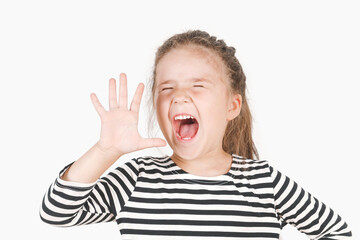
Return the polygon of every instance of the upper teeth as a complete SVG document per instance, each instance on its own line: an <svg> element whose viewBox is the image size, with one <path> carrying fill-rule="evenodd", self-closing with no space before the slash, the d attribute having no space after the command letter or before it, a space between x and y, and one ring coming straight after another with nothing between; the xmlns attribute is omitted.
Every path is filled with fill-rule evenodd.
<svg viewBox="0 0 360 240"><path fill-rule="evenodd" d="M192 116L188 115L177 115L175 118L175 120L177 120L190 119L188 118L194 119Z"/></svg>

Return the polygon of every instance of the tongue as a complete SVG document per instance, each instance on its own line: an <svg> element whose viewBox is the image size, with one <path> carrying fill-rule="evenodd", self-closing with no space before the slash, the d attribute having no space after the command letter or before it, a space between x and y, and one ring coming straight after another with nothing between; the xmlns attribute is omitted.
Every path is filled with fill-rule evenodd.
<svg viewBox="0 0 360 240"><path fill-rule="evenodd" d="M195 135L197 128L196 130L196 125L198 124L181 124L180 127L179 131L179 135L183 138L191 138Z"/></svg>

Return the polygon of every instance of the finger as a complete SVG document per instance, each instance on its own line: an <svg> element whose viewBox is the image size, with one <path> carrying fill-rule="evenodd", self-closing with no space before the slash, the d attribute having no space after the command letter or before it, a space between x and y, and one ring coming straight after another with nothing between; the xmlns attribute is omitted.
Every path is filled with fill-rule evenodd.
<svg viewBox="0 0 360 240"><path fill-rule="evenodd" d="M102 116L103 113L106 112L106 111L99 101L95 93L91 93L90 96L92 103L95 109L100 116Z"/></svg>
<svg viewBox="0 0 360 240"><path fill-rule="evenodd" d="M132 111L139 112L140 105L142 97L142 96L144 89L144 85L143 83L139 83L130 106L130 110Z"/></svg>
<svg viewBox="0 0 360 240"><path fill-rule="evenodd" d="M109 110L116 108L118 108L118 105L116 93L116 80L113 78L112 77L109 81Z"/></svg>
<svg viewBox="0 0 360 240"><path fill-rule="evenodd" d="M162 147L166 146L167 142L163 139L159 138L146 138L141 140L144 140L140 142L139 147L141 149L149 148L154 147Z"/></svg>
<svg viewBox="0 0 360 240"><path fill-rule="evenodd" d="M125 73L121 73L120 76L119 96L119 107L122 108L126 109L128 108L128 104L127 87L127 78Z"/></svg>

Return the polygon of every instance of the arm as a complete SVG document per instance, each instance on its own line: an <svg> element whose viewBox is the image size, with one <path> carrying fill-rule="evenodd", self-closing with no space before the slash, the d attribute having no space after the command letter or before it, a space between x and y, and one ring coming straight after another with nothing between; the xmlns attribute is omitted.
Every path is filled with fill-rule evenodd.
<svg viewBox="0 0 360 240"><path fill-rule="evenodd" d="M44 222L52 225L65 227L88 224L113 221L115 220L116 215L121 209L129 198L134 188L138 174L138 168L137 161L133 159L112 171L97 181L92 183L82 183L66 181L61 178L66 170L68 170L74 163L70 164L63 169L43 197L43 201L40 210L40 217Z"/></svg>
<svg viewBox="0 0 360 240"><path fill-rule="evenodd" d="M134 187L138 172L137 165L135 161L126 164L98 180L101 175L122 155L146 148L162 146L166 145L166 141L158 138L142 138L138 131L138 113L144 88L143 83L139 84L132 101L129 110L127 100L127 80L125 74L120 74L119 101L117 100L116 91L116 82L113 78L109 80L109 111L106 111L94 93L90 95L93 104L101 119L101 125L100 140L75 162L64 168L44 196L40 211L40 216L43 221L52 224L60 226L69 226L108 221L114 220L115 216L121 209L125 202L129 197Z"/></svg>
<svg viewBox="0 0 360 240"><path fill-rule="evenodd" d="M352 234L348 226L344 220L330 208L307 192L296 183L289 178L278 171L270 167L270 171L274 186L275 207L279 218L283 222L283 226L288 223L296 227L301 232L307 235L311 239L351 239Z"/></svg>
<svg viewBox="0 0 360 240"><path fill-rule="evenodd" d="M105 171L122 156L122 154L103 149L98 142L87 151L87 152L71 165L71 167L66 170L61 177L62 180L75 182L86 183L93 183L102 176Z"/></svg>

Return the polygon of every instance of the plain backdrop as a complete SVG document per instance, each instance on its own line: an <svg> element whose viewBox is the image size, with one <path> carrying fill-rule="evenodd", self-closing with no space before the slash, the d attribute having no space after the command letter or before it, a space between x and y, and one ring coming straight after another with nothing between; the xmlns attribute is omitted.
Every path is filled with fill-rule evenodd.
<svg viewBox="0 0 360 240"><path fill-rule="evenodd" d="M360 83L360 41L359 32L360 18L358 1L154 1L0 1L0 93L1 115L0 122L1 196L0 239L19 239L121 239L115 222L67 228L53 227L42 222L38 214L44 193L64 166L80 157L100 138L100 119L90 100L90 93L95 92L103 105L108 110L108 80L113 77L119 81L119 74L124 71L128 77L129 104L139 82L147 83L151 73L156 49L171 35L192 29L202 29L218 37L237 50L236 54L247 76L248 99L254 119L254 140L259 151L261 159L265 159L343 217L350 226L356 239L360 226L358 216L360 212L358 201L359 189ZM161 156L173 152L168 147L143 150L122 156L114 165L118 166L133 157L147 155ZM143 136L147 136L147 108L144 94L141 107L139 130ZM288 225L282 232L282 239L307 239L305 235Z"/></svg>

